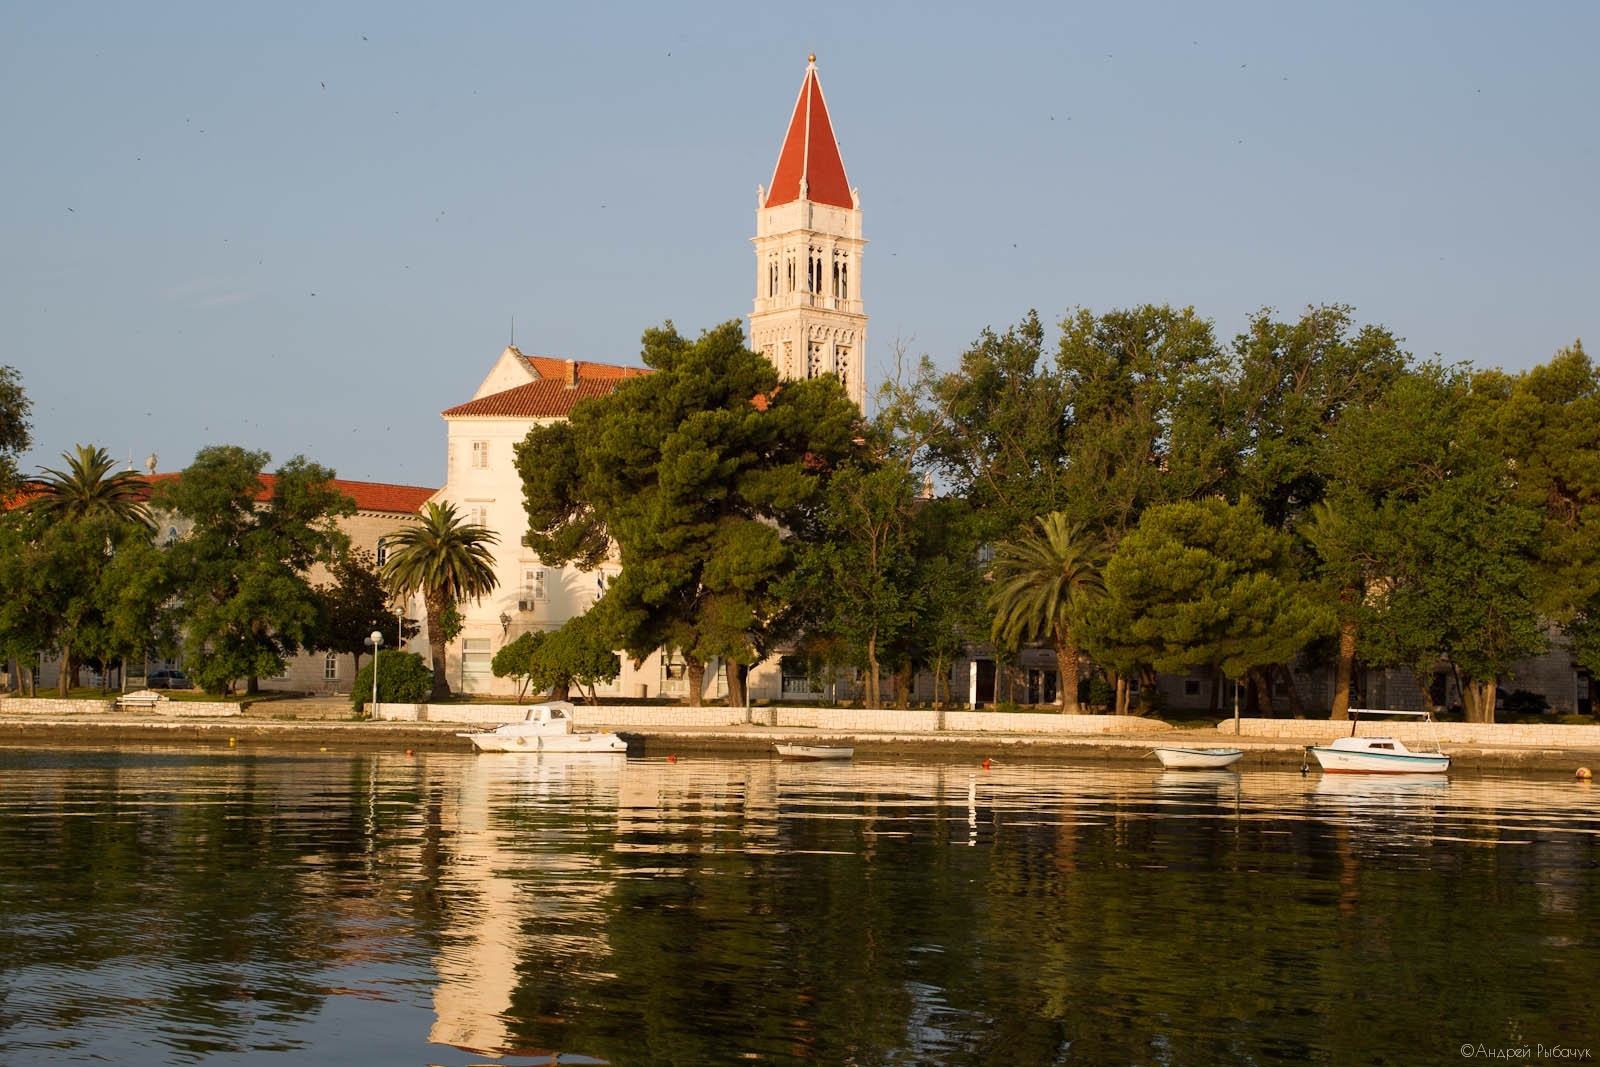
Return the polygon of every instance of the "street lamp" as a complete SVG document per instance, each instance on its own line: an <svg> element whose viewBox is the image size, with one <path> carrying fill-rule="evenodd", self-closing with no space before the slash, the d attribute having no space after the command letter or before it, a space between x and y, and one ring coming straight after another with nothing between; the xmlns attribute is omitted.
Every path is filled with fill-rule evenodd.
<svg viewBox="0 0 1600 1067"><path fill-rule="evenodd" d="M503 641L508 636L509 626L512 620L507 612L502 611L499 616L499 620L502 626L502 637Z"/></svg>
<svg viewBox="0 0 1600 1067"><path fill-rule="evenodd" d="M379 651L384 642L383 634L375 628L368 639L373 648L373 690L371 715L377 716L378 691Z"/></svg>

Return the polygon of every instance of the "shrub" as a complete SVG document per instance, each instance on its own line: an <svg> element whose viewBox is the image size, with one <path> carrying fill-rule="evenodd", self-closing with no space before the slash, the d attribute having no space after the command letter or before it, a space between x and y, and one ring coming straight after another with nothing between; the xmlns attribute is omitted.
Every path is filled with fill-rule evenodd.
<svg viewBox="0 0 1600 1067"><path fill-rule="evenodd" d="M378 669L378 697L380 703L418 703L426 700L432 688L432 673L419 654L394 650L381 650L376 661ZM353 684L351 701L357 715L367 714L367 703L372 699L374 661L369 659L359 672Z"/></svg>
<svg viewBox="0 0 1600 1067"><path fill-rule="evenodd" d="M1496 719L1509 720L1514 717L1535 716L1545 716L1550 710L1548 701L1543 695L1519 688L1507 694L1497 702Z"/></svg>

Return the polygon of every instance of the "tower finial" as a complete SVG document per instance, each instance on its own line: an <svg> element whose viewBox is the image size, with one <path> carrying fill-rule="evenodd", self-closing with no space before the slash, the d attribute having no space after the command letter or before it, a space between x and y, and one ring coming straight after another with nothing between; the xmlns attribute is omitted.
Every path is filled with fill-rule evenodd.
<svg viewBox="0 0 1600 1067"><path fill-rule="evenodd" d="M808 57L808 62L812 64L816 63L816 56L814 52L811 52Z"/></svg>

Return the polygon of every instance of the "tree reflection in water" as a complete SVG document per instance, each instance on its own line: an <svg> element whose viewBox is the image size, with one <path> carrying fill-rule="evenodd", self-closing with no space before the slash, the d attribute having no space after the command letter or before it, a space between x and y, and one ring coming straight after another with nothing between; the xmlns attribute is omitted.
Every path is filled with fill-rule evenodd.
<svg viewBox="0 0 1600 1067"><path fill-rule="evenodd" d="M1099 764L876 761L799 765L761 759L668 761L546 756L252 755L140 750L0 752L0 1061L160 1063L222 1059L469 1064L491 1054L508 1063L716 1064L730 1062L900 1064L1407 1062L1453 1058L1462 1044L1594 1047L1600 828L1593 796L1564 781L1462 776L1422 783L1343 781L1265 771L1186 775Z"/></svg>

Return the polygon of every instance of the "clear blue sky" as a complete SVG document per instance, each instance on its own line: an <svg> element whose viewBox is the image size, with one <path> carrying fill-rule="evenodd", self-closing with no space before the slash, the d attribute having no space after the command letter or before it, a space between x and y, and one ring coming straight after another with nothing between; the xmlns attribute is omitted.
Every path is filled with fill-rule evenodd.
<svg viewBox="0 0 1600 1067"><path fill-rule="evenodd" d="M1403 336L1410 352L1516 370L1540 363L1577 337L1600 338L1599 4L1458 2L978 4L129 4L16 1L0 7L0 363L16 366L35 409L30 470L82 442L179 470L207 443L267 449L277 464L300 452L351 478L438 486L445 475L443 408L467 400L510 336L528 353L636 365L641 331L668 318L690 333L751 311L755 188L769 179L810 50L814 50L851 182L861 190L868 249L861 280L870 318L869 387L883 377L896 341L949 367L985 326L1006 327L1034 307L1051 323L1076 305L1101 310L1147 302L1192 305L1230 339L1251 311L1338 301Z"/></svg>

